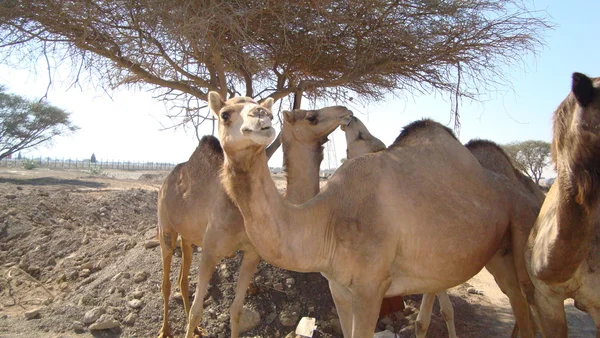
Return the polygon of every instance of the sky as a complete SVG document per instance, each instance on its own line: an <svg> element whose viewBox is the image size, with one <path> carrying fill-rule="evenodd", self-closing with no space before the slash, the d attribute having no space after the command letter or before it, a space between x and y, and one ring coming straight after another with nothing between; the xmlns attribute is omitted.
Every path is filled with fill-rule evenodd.
<svg viewBox="0 0 600 338"><path fill-rule="evenodd" d="M534 56L527 57L524 61L504 70L512 88L500 88L483 96L481 102L462 101L459 107L461 126L459 137L462 143L474 138L488 139L503 144L514 141L537 140L551 141L552 113L569 92L572 73L576 71L595 77L600 76L600 43L597 39L597 15L600 11L600 1L584 0L548 0L534 2L529 9L546 10L551 21L556 24L555 29L547 31L545 38L546 45ZM164 125L172 125L166 117L166 107L148 92L130 89L119 89L107 94L87 86L82 89L70 87L65 74L53 74L53 83L48 93L49 102L70 112L74 124L81 127L76 133L67 137L58 137L50 145L23 152L23 155L57 158L89 158L93 152L98 160L144 161L180 163L187 160L197 145L197 140L192 130L162 130ZM361 119L373 135L390 145L405 125L426 116L444 124L450 123L450 94L417 96L403 95L399 98L390 97L378 102L370 102L363 106L349 105L355 115ZM12 69L0 64L0 84L5 85L10 92L31 98L39 98L45 94L48 83L46 72L41 68L37 73ZM330 137L331 149L335 148L335 156L326 156L321 168L336 167L345 155L345 140L343 132L338 129ZM280 149L270 161L269 166L281 166L282 155ZM211 134L212 125L206 124L201 129L201 134ZM543 176L553 177L552 170L547 170ZM307 101L302 108L312 108Z"/></svg>

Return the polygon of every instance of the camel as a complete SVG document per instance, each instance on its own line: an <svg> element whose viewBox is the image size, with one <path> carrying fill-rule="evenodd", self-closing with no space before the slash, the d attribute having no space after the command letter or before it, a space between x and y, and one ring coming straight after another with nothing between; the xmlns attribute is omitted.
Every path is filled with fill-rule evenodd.
<svg viewBox="0 0 600 338"><path fill-rule="evenodd" d="M503 244L486 267L494 276L501 289L509 298L517 318L530 328L524 332L520 332L522 336L533 336L536 330L533 318L527 302L520 290L518 279L514 272L513 262L514 258L511 253L510 241L507 237ZM539 208L543 202L545 196L533 181L515 168L507 154L496 143L486 140L471 140L465 145L480 163L485 168L504 176L514 183L521 186L524 193L530 196ZM345 133L347 144L347 155L348 159L368 153L378 152L384 149L385 145L377 138L373 136L359 119L354 116L346 120L347 124L342 124L341 128ZM424 294L415 326L415 334L417 338L425 337L430 323L431 313L435 296L437 296L440 303L440 309L448 330L449 338L457 337L454 322L454 313L452 304L446 291L441 291L435 294ZM517 336L518 330L516 324L513 333L513 337Z"/></svg>
<svg viewBox="0 0 600 338"><path fill-rule="evenodd" d="M270 111L272 99L259 104L250 103L234 105L224 102L217 92L209 92L209 107L218 119L218 133L225 156L221 179L227 193L243 215L246 234L262 258L275 266L299 272L319 272L327 278L345 337L361 338L373 335L382 299L387 296L421 293L435 293L464 282L477 273L492 257L500 246L509 225L512 233L521 233L536 215L529 199L503 177L484 169L473 155L456 138L451 130L431 120L420 120L407 125L391 147L377 153L363 155L347 161L336 171L322 191L309 201L299 205L288 202L278 192L271 178L264 149L275 137ZM515 260L520 283L530 283L524 261ZM522 249L514 257L522 257ZM445 178L440 185L439 177Z"/></svg>
<svg viewBox="0 0 600 338"><path fill-rule="evenodd" d="M218 176L223 160L221 146L215 137L205 136L188 162L178 165L164 182L159 194L159 236L161 243L163 262L163 283L162 288L165 310L159 338L171 336L168 320L168 301L171 287L169 276L171 259L178 234L182 237L182 264L179 279L185 309L190 319L187 323L194 323L189 334L193 333L202 316L202 301L194 301L190 311L188 293L189 287L187 275L191 262L192 244L202 247L199 271L199 279L195 299L203 300L214 267L220 258L233 256L239 248L244 252L235 298L230 310L231 337L238 337L239 322L245 294L260 258L245 236L242 217L237 208L230 200L224 192ZM349 114L347 109L333 106L317 110L295 110L284 115L286 133L283 137L285 153L284 163L288 174L288 197L297 202L310 199L319 189L318 171L322 156L322 145L327 139L327 135L339 126L341 119ZM216 259L210 272L204 273L209 257ZM270 146L266 155L270 157L276 147ZM306 171L308 165L314 170Z"/></svg>
<svg viewBox="0 0 600 338"><path fill-rule="evenodd" d="M551 156L557 172L557 178L548 193L533 229L530 234L525 253L528 271L535 286L533 301L537 316L542 319L541 329L544 337L567 337L568 331L564 307L564 299L573 298L577 308L590 314L595 323L596 337L600 337L600 212L599 206L600 168L598 161L600 157L600 78L590 78L580 73L573 73L571 91L554 112Z"/></svg>
<svg viewBox="0 0 600 338"><path fill-rule="evenodd" d="M346 152L348 160L361 155L383 151L386 147L384 143L376 137L372 135L362 121L355 116L353 116L344 121L341 127L345 134L347 146ZM415 334L417 338L424 338L428 330L434 299L434 295L426 294L423 299L417 319L415 330ZM450 338L457 338L454 321L454 313L452 305L448 295L446 291L441 291L436 294L440 303L440 310L445 321ZM383 303L388 299L384 298Z"/></svg>
<svg viewBox="0 0 600 338"><path fill-rule="evenodd" d="M208 224L213 224L212 230L222 228L231 224L243 232L242 218L237 209L223 192L218 176L223 160L222 150L218 140L210 136L205 136L201 140L197 148L188 161L180 164L167 176L159 192L158 204L159 234L163 264L163 275L162 292L164 303L163 324L158 337L171 337L168 321L168 304L171 288L169 276L172 257L178 235L181 235L182 263L178 279L186 313L189 317L189 284L188 277L192 256L192 245L202 246L202 240L206 235ZM310 133L323 139L339 125L336 115L339 111L335 106L318 110L299 110L286 114L286 121L290 121L292 117L301 122L301 116L318 117L320 123L316 124L298 122L294 124L296 128L295 133L301 135ZM225 233L211 242L223 250L229 250L225 256L230 256L247 241L238 233ZM231 316L232 337L238 337L239 317L247 285L236 288L236 301L230 309L235 314ZM308 200L312 195L303 194L304 185L294 183L312 181L303 171L288 178L288 184L292 183L291 191ZM259 257L254 253L246 253L255 250L246 244L244 260L241 269L250 269L250 278L260 259L250 260L251 257ZM286 147L296 147L300 149L312 145L313 139L307 136L301 141L289 136L286 140ZM281 141L279 137L265 152L269 158L279 146ZM292 166L306 159L286 155L287 163ZM203 247L203 252L210 252L212 247ZM318 163L316 173L311 173L318 180Z"/></svg>

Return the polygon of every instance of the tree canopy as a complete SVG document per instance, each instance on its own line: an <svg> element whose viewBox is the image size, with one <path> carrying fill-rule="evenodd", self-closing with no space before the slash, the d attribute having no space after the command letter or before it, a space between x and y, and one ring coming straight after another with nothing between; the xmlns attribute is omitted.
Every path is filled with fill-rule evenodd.
<svg viewBox="0 0 600 338"><path fill-rule="evenodd" d="M550 148L550 142L529 140L528 141L518 142L513 142L502 147L513 160L517 167L519 169L531 178L532 178L537 185L541 179L544 168L549 164Z"/></svg>
<svg viewBox="0 0 600 338"><path fill-rule="evenodd" d="M49 141L56 136L66 134L77 129L71 122L69 113L44 101L40 102L28 100L20 96L7 93L5 88L0 85L0 160L11 154L19 152L22 150L34 147Z"/></svg>
<svg viewBox="0 0 600 338"><path fill-rule="evenodd" d="M198 116L198 109L204 106L209 89L228 96L243 95L258 98L272 97L280 99L296 93L296 108L302 96L336 101L381 99L387 94L440 91L449 94L456 100L462 97L476 98L479 90L505 82L502 67L519 61L543 45L543 32L550 26L543 13L528 10L522 0L476 0L464 1L418 0L395 1L385 0L223 0L213 1L179 0L115 1L88 0L11 0L0 2L0 50L6 63L22 64L24 58L47 60L48 70L65 61L73 65L72 80L76 84L84 74L106 88L128 85L139 85L156 90L156 98L168 100L184 121L210 119L210 114Z"/></svg>

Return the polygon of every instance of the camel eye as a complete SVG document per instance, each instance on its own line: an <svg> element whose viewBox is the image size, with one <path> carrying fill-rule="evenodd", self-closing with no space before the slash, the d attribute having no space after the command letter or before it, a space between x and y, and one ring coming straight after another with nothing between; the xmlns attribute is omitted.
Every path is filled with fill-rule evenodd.
<svg viewBox="0 0 600 338"><path fill-rule="evenodd" d="M306 118L308 122L312 124L316 124L317 122L317 116L315 115L310 115Z"/></svg>
<svg viewBox="0 0 600 338"><path fill-rule="evenodd" d="M225 112L221 113L221 119L225 121L229 119L230 117L230 113L228 112Z"/></svg>

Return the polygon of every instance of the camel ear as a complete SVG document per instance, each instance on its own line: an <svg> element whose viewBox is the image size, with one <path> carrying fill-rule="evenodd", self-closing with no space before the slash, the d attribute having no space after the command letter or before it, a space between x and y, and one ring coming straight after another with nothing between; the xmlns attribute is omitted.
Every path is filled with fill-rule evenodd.
<svg viewBox="0 0 600 338"><path fill-rule="evenodd" d="M292 124L296 121L295 120L294 112L292 111L285 110L284 112L283 110L284 121L289 123Z"/></svg>
<svg viewBox="0 0 600 338"><path fill-rule="evenodd" d="M217 117L221 108L223 107L224 103L219 93L215 91L210 91L208 94L208 101L210 109Z"/></svg>
<svg viewBox="0 0 600 338"><path fill-rule="evenodd" d="M272 97L269 97L263 101L260 105L264 108L268 109L270 112L272 109L272 108L274 101Z"/></svg>
<svg viewBox="0 0 600 338"><path fill-rule="evenodd" d="M593 100L595 91L592 80L584 74L575 72L572 76L572 91L579 104L584 107L590 104Z"/></svg>

